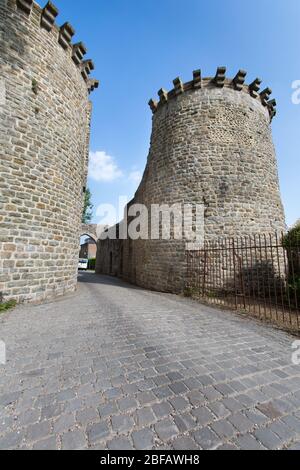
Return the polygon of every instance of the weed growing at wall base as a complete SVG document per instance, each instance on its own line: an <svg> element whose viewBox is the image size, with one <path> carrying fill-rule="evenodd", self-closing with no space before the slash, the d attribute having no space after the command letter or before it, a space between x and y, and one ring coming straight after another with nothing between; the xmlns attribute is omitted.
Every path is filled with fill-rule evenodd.
<svg viewBox="0 0 300 470"><path fill-rule="evenodd" d="M12 300L11 301L0 303L0 314L10 309L15 307L17 303L15 302L17 301Z"/></svg>

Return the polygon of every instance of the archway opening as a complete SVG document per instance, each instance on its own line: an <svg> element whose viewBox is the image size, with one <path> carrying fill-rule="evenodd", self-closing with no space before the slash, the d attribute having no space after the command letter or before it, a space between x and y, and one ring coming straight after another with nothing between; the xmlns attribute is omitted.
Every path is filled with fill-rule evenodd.
<svg viewBox="0 0 300 470"><path fill-rule="evenodd" d="M79 270L88 270L95 271L97 251L97 243L95 239L92 235L88 234L82 234L80 238L79 261L78 266Z"/></svg>

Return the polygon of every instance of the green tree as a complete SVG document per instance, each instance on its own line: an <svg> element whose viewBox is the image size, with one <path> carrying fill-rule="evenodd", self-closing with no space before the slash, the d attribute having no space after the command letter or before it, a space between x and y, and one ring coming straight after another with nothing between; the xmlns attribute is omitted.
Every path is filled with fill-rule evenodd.
<svg viewBox="0 0 300 470"><path fill-rule="evenodd" d="M91 222L93 214L93 207L94 207L91 201L91 194L90 189L87 188L87 189L84 196L84 205L82 217L82 223L84 224L88 224Z"/></svg>
<svg viewBox="0 0 300 470"><path fill-rule="evenodd" d="M284 246L287 248L294 246L298 246L297 247L300 245L300 219L293 228L292 227L284 238Z"/></svg>

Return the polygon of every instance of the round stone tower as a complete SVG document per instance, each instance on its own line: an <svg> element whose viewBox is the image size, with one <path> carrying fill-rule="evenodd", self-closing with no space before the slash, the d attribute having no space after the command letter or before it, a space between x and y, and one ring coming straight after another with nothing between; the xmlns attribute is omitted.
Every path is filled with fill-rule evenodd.
<svg viewBox="0 0 300 470"><path fill-rule="evenodd" d="M194 71L194 81L184 84L178 78L174 80L174 88L169 94L164 90L159 90L160 102L149 102L154 113L153 128L149 158L143 181L137 195L150 201L181 202L203 203L205 207L205 238L210 239L222 236L234 236L283 230L285 226L283 207L281 201L275 152L272 140L270 122L275 115L276 100L268 100L272 91L268 88L259 93L261 80L257 79L249 85L245 85L246 72L240 70L233 80L225 79L226 68L220 66L215 77L201 79L201 71Z"/></svg>
<svg viewBox="0 0 300 470"><path fill-rule="evenodd" d="M2 48L0 58L0 120L1 142L0 179L1 183L0 216L0 292L4 299L14 298L18 301L37 301L75 290L76 285L82 208L87 175L91 108L89 93L98 86L98 82L89 78L90 71L94 68L91 60L83 60L86 50L83 43L72 44L71 39L75 32L70 24L66 23L59 27L54 23L59 10L49 1L43 10L32 0L0 0L0 30Z"/></svg>
<svg viewBox="0 0 300 470"><path fill-rule="evenodd" d="M174 88L170 92L160 89L158 102L151 100L149 104L154 114L150 152L145 172L139 188L129 207L136 203L145 204L149 211L153 204L165 205L184 204L202 206L204 210L203 235L207 241L222 237L233 237L285 230L285 221L279 186L276 157L272 139L270 122L275 115L276 101L268 99L272 92L268 87L260 92L261 79L256 79L249 85L245 84L246 72L241 69L233 79L226 79L226 67L219 67L214 78L202 78L200 69L194 72L192 81L184 84L179 78L174 80ZM186 271L186 243L188 238L180 240L172 236L170 240L158 239L124 241L120 251L122 271L124 277L142 286L157 290L177 292L183 290ZM98 266L106 266L103 251L100 245Z"/></svg>

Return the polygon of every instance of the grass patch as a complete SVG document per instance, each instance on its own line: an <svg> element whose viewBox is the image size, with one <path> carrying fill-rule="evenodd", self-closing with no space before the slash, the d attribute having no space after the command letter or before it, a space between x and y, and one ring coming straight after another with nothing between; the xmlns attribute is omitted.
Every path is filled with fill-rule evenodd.
<svg viewBox="0 0 300 470"><path fill-rule="evenodd" d="M0 303L0 313L4 312L10 309L15 307L17 304L18 303L14 300L11 300L6 302Z"/></svg>

